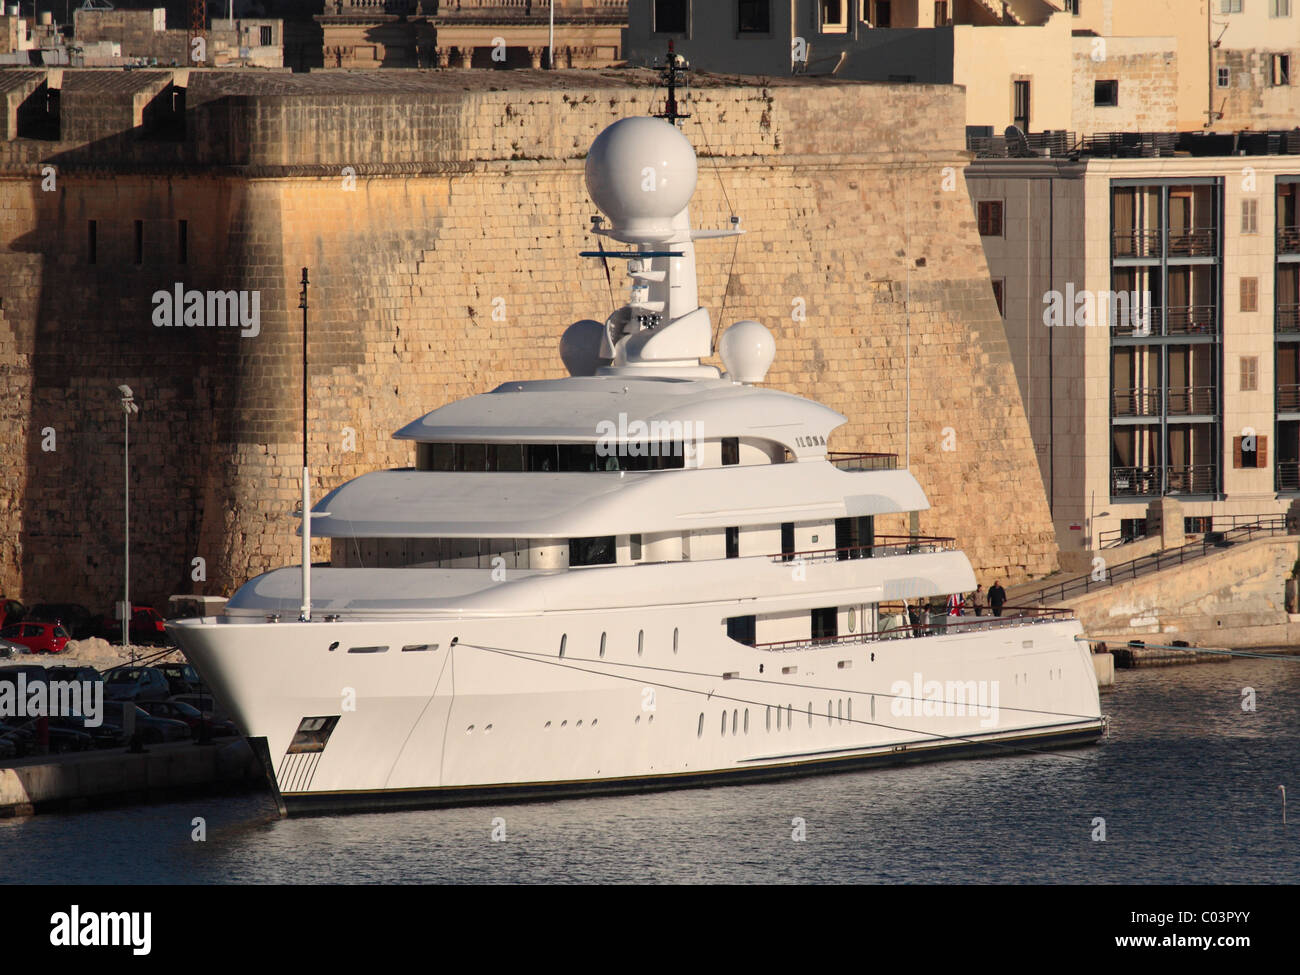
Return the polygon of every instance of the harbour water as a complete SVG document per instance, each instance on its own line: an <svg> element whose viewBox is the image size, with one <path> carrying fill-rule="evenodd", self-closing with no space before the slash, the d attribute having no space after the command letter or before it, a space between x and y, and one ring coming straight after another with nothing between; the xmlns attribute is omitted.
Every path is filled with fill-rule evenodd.
<svg viewBox="0 0 1300 975"><path fill-rule="evenodd" d="M547 882L696 883L1181 883L1280 884L1300 881L1300 657L1271 660L1235 659L1230 664L1124 672L1102 706L1111 717L1111 736L1096 748L801 779L783 783L573 801L281 821L266 794L0 821L0 881L7 883L524 883ZM1281 784L1292 797L1289 826L1283 826ZM1243 690L1252 688L1255 710L1243 710ZM203 818L207 838L195 841L195 817Z"/></svg>

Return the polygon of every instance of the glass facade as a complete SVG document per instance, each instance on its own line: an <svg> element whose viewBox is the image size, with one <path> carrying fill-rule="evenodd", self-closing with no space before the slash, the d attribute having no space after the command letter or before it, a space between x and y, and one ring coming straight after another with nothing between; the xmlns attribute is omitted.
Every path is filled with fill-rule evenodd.
<svg viewBox="0 0 1300 975"><path fill-rule="evenodd" d="M1114 180L1111 184L1111 295L1096 298L1099 315L1104 304L1111 337L1111 496L1117 499L1171 495L1213 497L1221 493L1222 261L1222 181L1216 178L1175 180Z"/></svg>

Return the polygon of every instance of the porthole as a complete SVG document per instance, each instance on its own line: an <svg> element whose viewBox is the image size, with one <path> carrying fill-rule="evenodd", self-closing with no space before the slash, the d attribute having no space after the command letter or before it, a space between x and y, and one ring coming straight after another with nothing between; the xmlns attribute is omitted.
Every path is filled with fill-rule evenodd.
<svg viewBox="0 0 1300 975"><path fill-rule="evenodd" d="M643 654L644 644L644 630L639 630L638 635L637 653L639 657Z"/></svg>
<svg viewBox="0 0 1300 975"><path fill-rule="evenodd" d="M874 721L876 714L875 698L873 694L870 698L870 718Z"/></svg>
<svg viewBox="0 0 1300 975"><path fill-rule="evenodd" d="M771 706L767 706L765 709L765 718L766 726L765 730L769 732L772 730L772 721Z"/></svg>
<svg viewBox="0 0 1300 975"><path fill-rule="evenodd" d="M487 724L484 729L484 733L490 733L493 729L493 724Z"/></svg>
<svg viewBox="0 0 1300 975"><path fill-rule="evenodd" d="M701 712L699 715L697 731L697 738L702 737L704 722L704 714Z"/></svg>
<svg viewBox="0 0 1300 975"><path fill-rule="evenodd" d="M827 705L827 710L826 717L827 715L828 726L831 725L833 719L832 708L832 701L828 698Z"/></svg>
<svg viewBox="0 0 1300 975"><path fill-rule="evenodd" d="M576 722L575 727L582 727L583 723L582 719L578 719Z"/></svg>
<svg viewBox="0 0 1300 975"><path fill-rule="evenodd" d="M733 735L737 734L738 726L738 709L733 709L731 728L731 732Z"/></svg>
<svg viewBox="0 0 1300 975"><path fill-rule="evenodd" d="M782 713L783 709L778 705L776 713L776 727L778 731L781 730L782 724Z"/></svg>
<svg viewBox="0 0 1300 975"><path fill-rule="evenodd" d="M842 723L844 719L843 706L844 703L842 699L837 700L837 720Z"/></svg>
<svg viewBox="0 0 1300 975"><path fill-rule="evenodd" d="M744 711L743 730L745 734L749 734L749 710L747 707Z"/></svg>
<svg viewBox="0 0 1300 975"><path fill-rule="evenodd" d="M725 736L726 733L727 717L725 710L721 714L720 735Z"/></svg>
<svg viewBox="0 0 1300 975"><path fill-rule="evenodd" d="M329 645L328 650L331 652L337 649L340 645L338 641L334 641Z"/></svg>
<svg viewBox="0 0 1300 975"><path fill-rule="evenodd" d="M564 657L567 643L567 634L563 634L560 642L559 653L559 657Z"/></svg>
<svg viewBox="0 0 1300 975"><path fill-rule="evenodd" d="M851 696L848 700L847 715L848 721L851 723L853 719L852 714L852 700Z"/></svg>
<svg viewBox="0 0 1300 975"><path fill-rule="evenodd" d="M594 718L591 721L591 726L594 727L598 724L598 719Z"/></svg>
<svg viewBox="0 0 1300 975"><path fill-rule="evenodd" d="M813 706L810 700L807 707L808 728L812 728L813 724ZM828 703L828 712L829 710L829 701Z"/></svg>
<svg viewBox="0 0 1300 975"><path fill-rule="evenodd" d="M560 727L563 728L567 726L567 720L562 720Z"/></svg>
<svg viewBox="0 0 1300 975"><path fill-rule="evenodd" d="M474 729L474 725L471 725L467 727L466 734L468 735L473 733Z"/></svg>
<svg viewBox="0 0 1300 975"><path fill-rule="evenodd" d="M639 714L635 716L634 720L634 724L635 724L639 725L641 718Z"/></svg>
<svg viewBox="0 0 1300 975"><path fill-rule="evenodd" d="M546 721L544 725L544 729L550 729L551 727L552 722L548 720L549 721Z"/></svg>
<svg viewBox="0 0 1300 975"><path fill-rule="evenodd" d="M679 641L679 628L674 628L672 649L674 654L678 653Z"/></svg>
<svg viewBox="0 0 1300 975"><path fill-rule="evenodd" d="M599 648L599 655L602 659L605 655L606 649L607 634L603 631L601 634Z"/></svg>
<svg viewBox="0 0 1300 975"><path fill-rule="evenodd" d="M653 723L654 719L654 715L653 713L648 716L647 721L648 724Z"/></svg>

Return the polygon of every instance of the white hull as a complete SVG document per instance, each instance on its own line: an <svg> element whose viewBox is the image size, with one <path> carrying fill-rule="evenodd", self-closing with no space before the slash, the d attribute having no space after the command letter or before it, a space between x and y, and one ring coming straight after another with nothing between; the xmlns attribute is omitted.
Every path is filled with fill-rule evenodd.
<svg viewBox="0 0 1300 975"><path fill-rule="evenodd" d="M365 809L695 785L732 778L753 779L997 750L1041 743L1079 744L1097 739L1104 729L1092 665L1076 621L1026 623L932 637L829 645L784 653L752 648L723 637L713 608L682 607L648 615L644 609L485 619L284 623L245 623L193 620L172 625L172 633L251 739L264 741L277 788L288 811ZM303 717L336 716L339 720L322 751L288 753ZM928 704L894 693L896 681L925 690L932 680L947 690ZM967 697L954 696L947 682L959 682ZM404 646L434 644L438 649L403 651ZM384 652L348 652L351 647L380 647ZM598 655L602 631L607 634L605 656ZM980 681L986 697L975 703Z"/></svg>

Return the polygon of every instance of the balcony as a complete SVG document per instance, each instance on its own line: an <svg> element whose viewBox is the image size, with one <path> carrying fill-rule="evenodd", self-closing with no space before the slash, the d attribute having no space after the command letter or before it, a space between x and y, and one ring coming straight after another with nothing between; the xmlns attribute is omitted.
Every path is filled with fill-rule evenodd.
<svg viewBox="0 0 1300 975"><path fill-rule="evenodd" d="M1216 309L1213 304L1198 304L1200 305L1170 306L1167 310L1165 335L1202 334L1215 334L1217 330Z"/></svg>
<svg viewBox="0 0 1300 975"><path fill-rule="evenodd" d="M1279 492L1300 492L1300 461L1278 461L1275 468L1275 490Z"/></svg>
<svg viewBox="0 0 1300 975"><path fill-rule="evenodd" d="M1275 332L1289 334L1300 333L1300 304L1277 304L1275 314Z"/></svg>
<svg viewBox="0 0 1300 975"><path fill-rule="evenodd" d="M1217 483L1217 464L1172 466L1164 469L1165 485L1164 494L1175 495L1211 494L1215 492ZM1157 497L1162 495L1162 468L1158 466L1145 467L1113 467L1111 492L1113 497Z"/></svg>
<svg viewBox="0 0 1300 975"><path fill-rule="evenodd" d="M1295 412L1300 411L1300 384L1279 384L1276 388L1276 408L1278 412Z"/></svg>
<svg viewBox="0 0 1300 975"><path fill-rule="evenodd" d="M1168 236L1168 256L1173 257L1211 257L1216 255L1217 230L1212 226L1188 228L1180 231L1171 230Z"/></svg>
<svg viewBox="0 0 1300 975"><path fill-rule="evenodd" d="M1172 415L1199 415L1214 414L1217 396L1217 386L1188 386L1172 388L1168 391L1167 414Z"/></svg>
<svg viewBox="0 0 1300 975"><path fill-rule="evenodd" d="M1118 258L1128 257L1133 258L1159 258L1161 251L1161 230L1128 229L1115 231L1112 235L1112 256Z"/></svg>
<svg viewBox="0 0 1300 975"><path fill-rule="evenodd" d="M1116 389L1112 391L1112 404L1113 416L1158 416L1160 412L1160 392L1158 388L1134 388L1132 389Z"/></svg>
<svg viewBox="0 0 1300 975"><path fill-rule="evenodd" d="M1276 250L1279 255L1300 254L1300 226L1280 226L1277 230Z"/></svg>

